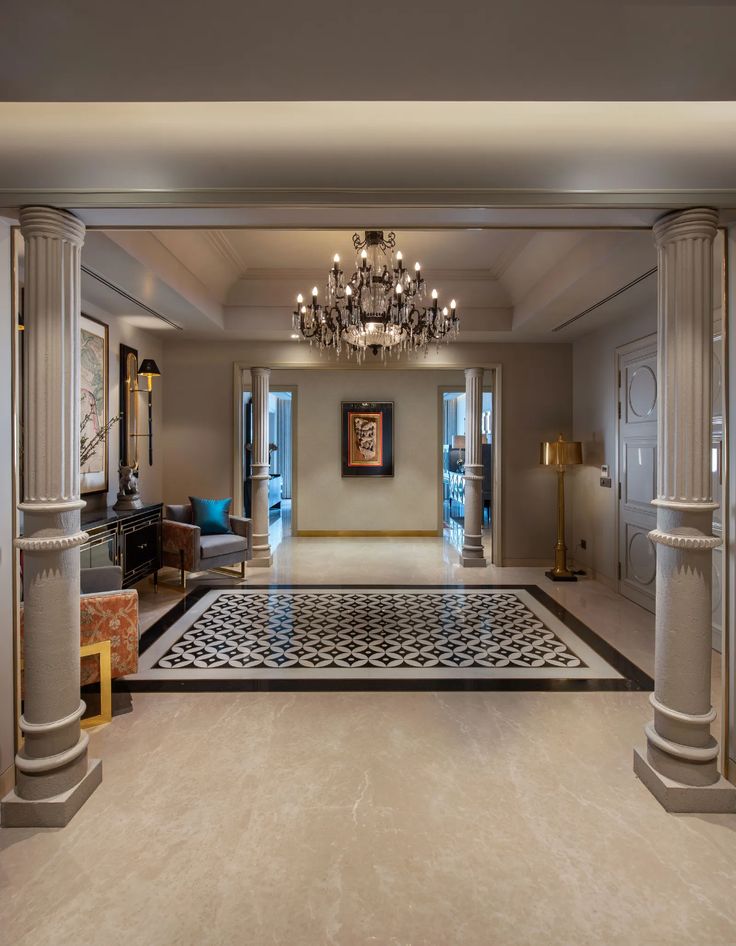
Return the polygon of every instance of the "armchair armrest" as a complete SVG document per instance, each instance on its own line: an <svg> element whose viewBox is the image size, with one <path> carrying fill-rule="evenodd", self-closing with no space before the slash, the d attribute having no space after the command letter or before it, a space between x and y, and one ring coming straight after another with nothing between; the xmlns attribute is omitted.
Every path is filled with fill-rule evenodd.
<svg viewBox="0 0 736 946"><path fill-rule="evenodd" d="M80 601L80 643L84 645L107 640L111 641L111 666L113 678L137 672L138 664L139 631L138 612L138 595L136 591L131 590L82 595ZM81 663L81 685L99 681L99 663L96 657L83 657Z"/></svg>
<svg viewBox="0 0 736 946"><path fill-rule="evenodd" d="M121 567L116 565L82 568L80 578L81 594L89 594L122 590L123 573Z"/></svg>
<svg viewBox="0 0 736 946"><path fill-rule="evenodd" d="M188 571L195 571L199 570L201 531L199 527L191 524L164 519L162 523L162 542L163 564L175 567L183 567Z"/></svg>
<svg viewBox="0 0 736 946"><path fill-rule="evenodd" d="M248 561L252 558L252 544L253 528L252 519L248 518L234 516L230 515L230 527L233 533L237 534L245 538L247 543L247 548L246 557Z"/></svg>

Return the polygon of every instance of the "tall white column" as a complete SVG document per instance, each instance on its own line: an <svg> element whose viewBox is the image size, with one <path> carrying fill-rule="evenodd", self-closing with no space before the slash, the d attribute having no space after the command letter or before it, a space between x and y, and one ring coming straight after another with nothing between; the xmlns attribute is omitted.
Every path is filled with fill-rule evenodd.
<svg viewBox="0 0 736 946"><path fill-rule="evenodd" d="M650 699L654 710L653 721L646 725L647 752L634 751L634 771L667 810L695 812L736 811L736 788L718 774L718 743L709 730L717 712L711 706L712 549L721 541L712 535L713 499L711 485L712 247L719 215L711 209L694 209L667 215L655 224L654 235L658 250L658 371L660 388L658 434L657 528L649 534L657 547L655 690Z"/></svg>
<svg viewBox="0 0 736 946"><path fill-rule="evenodd" d="M465 567L482 567L486 565L482 540L482 523L483 509L482 494L483 474L482 451L482 414L483 368L467 368L465 372L466 384L465 453L464 539L460 563Z"/></svg>
<svg viewBox="0 0 736 946"><path fill-rule="evenodd" d="M268 500L270 473L269 450L269 417L268 413L270 368L254 367L251 369L252 383L253 423L252 446L252 485L251 512L253 520L253 558L250 564L254 566L267 567L272 564L271 551L269 541L269 505Z"/></svg>
<svg viewBox="0 0 736 946"><path fill-rule="evenodd" d="M79 427L80 419L79 367L80 351L80 256L86 227L69 213L49 208L32 207L21 210L20 221L25 243L24 500L20 505L24 518L24 536L16 543L23 553L24 611L24 703L20 726L25 740L16 757L17 787L2 801L2 821L7 826L64 826L102 780L101 761L87 758L88 735L79 729L85 703L80 701L80 558L78 547L89 538L80 528Z"/></svg>

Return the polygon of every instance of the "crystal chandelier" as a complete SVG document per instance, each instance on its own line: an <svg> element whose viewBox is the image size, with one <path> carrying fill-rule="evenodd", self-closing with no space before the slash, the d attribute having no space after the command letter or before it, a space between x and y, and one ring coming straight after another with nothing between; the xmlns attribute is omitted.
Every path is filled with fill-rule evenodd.
<svg viewBox="0 0 736 946"><path fill-rule="evenodd" d="M361 362L368 350L382 357L405 351L427 351L430 344L446 342L457 336L459 328L455 299L447 306L440 308L437 291L432 289L431 300L427 305L426 284L418 261L412 273L405 268L401 251L393 252L396 244L395 233L369 229L362 240L358 233L353 234L353 244L357 254L355 269L348 279L340 266L340 257L336 255L328 275L325 303L318 302L318 287L313 287L311 303L307 304L301 293L297 297L297 307L293 319L294 331L322 350L333 347L340 355L343 345Z"/></svg>

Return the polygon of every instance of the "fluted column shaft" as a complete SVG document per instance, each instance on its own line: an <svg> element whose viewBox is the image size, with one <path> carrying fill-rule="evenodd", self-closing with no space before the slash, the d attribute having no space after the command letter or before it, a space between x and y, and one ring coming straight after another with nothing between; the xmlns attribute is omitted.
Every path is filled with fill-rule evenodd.
<svg viewBox="0 0 736 946"><path fill-rule="evenodd" d="M466 388L465 451L464 537L461 560L463 567L482 567L486 565L482 540L482 517L483 513L482 496L483 473L482 452L482 414L483 368L469 368L465 370Z"/></svg>
<svg viewBox="0 0 736 946"><path fill-rule="evenodd" d="M3 800L3 823L15 825L64 825L101 781L101 763L87 759L88 736L79 729L84 706L80 699L80 559L78 547L89 538L80 528L79 428L80 414L80 258L85 226L72 215L56 209L33 207L21 210L20 221L25 242L24 499L20 505L24 518L23 536L16 543L23 553L24 623L23 655L24 669L23 714L19 723L25 740L16 757L16 791Z"/></svg>
<svg viewBox="0 0 736 946"><path fill-rule="evenodd" d="M271 566L272 560L269 539L269 505L268 500L270 475L269 446L269 388L270 368L254 367L251 370L252 381L253 437L251 464L252 468L252 489L251 506L253 522L253 558L250 565L264 567Z"/></svg>
<svg viewBox="0 0 736 946"><path fill-rule="evenodd" d="M635 752L635 771L669 811L712 811L735 810L736 789L720 778L717 765L718 745L709 728L716 714L711 705L712 550L721 541L712 535L712 514L717 505L712 500L710 460L712 403L712 246L717 226L717 212L707 209L696 209L667 215L653 227L658 251L658 374L660 388L658 434L657 528L649 535L657 547L655 690L651 698L655 716L645 728L647 742L646 755Z"/></svg>

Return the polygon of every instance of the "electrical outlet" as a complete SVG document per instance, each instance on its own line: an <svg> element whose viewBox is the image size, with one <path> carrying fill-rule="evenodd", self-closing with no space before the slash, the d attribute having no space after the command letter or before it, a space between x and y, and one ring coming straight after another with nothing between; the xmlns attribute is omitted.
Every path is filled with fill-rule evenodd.
<svg viewBox="0 0 736 946"><path fill-rule="evenodd" d="M607 488L612 488L612 480L610 476L605 477L601 476L600 479L600 486Z"/></svg>

